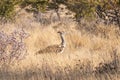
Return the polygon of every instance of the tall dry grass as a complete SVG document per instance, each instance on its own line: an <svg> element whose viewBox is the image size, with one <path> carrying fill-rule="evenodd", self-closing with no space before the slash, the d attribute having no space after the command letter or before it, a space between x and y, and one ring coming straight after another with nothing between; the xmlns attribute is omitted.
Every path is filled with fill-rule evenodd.
<svg viewBox="0 0 120 80"><path fill-rule="evenodd" d="M18 62L11 64L7 64L1 65L0 70L0 80L119 80L120 78L120 63L119 65L120 57L120 43L119 30L114 26L106 26L101 24L99 25L89 27L87 26L78 25L74 22L70 22L64 21L53 23L49 25L44 26L39 23L34 21L29 18L28 20L26 19L13 24L9 24L1 25L1 30L3 30L7 33L11 32L15 29L23 27L26 32L29 33L29 36L25 41L27 47L28 55L22 60ZM46 47L50 45L59 44L60 42L60 38L58 34L57 35L57 31L61 31L61 30L66 32L65 39L65 40L67 44L63 53L62 54L50 53L42 54L38 55L34 55L37 51ZM85 23L89 25L89 23L85 22Z"/></svg>

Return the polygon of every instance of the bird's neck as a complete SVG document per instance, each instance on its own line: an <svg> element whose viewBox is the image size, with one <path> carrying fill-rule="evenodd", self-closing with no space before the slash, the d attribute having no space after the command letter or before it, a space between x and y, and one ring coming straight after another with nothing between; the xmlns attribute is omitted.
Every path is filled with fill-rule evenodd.
<svg viewBox="0 0 120 80"><path fill-rule="evenodd" d="M61 41L61 46L64 47L66 46L65 39L64 41L64 36L62 35L60 35Z"/></svg>

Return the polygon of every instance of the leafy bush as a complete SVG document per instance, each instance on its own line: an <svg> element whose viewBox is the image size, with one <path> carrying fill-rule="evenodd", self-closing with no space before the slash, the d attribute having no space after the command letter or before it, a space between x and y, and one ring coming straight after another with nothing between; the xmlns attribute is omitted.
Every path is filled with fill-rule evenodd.
<svg viewBox="0 0 120 80"><path fill-rule="evenodd" d="M19 4L21 1L22 0L1 0L0 3L0 17L1 19L7 21L5 20L12 19L13 19L15 14L15 6Z"/></svg>
<svg viewBox="0 0 120 80"><path fill-rule="evenodd" d="M15 9L16 6L21 6L19 7L24 8L28 6L30 7L26 10L32 12L37 12L41 11L43 12L49 9L53 9L57 11L59 9L59 5L62 4L66 5L69 10L74 12L75 13L77 14L75 16L76 20L80 21L78 20L82 17L89 17L93 18L94 17L95 7L98 5L103 6L101 7L105 10L106 9L113 9L114 6L114 8L119 7L120 3L120 0L113 0L115 1L109 0L96 0L98 1L94 0L1 0L0 3L1 4L0 7L0 15L1 19L8 19L6 20L14 18L16 12Z"/></svg>
<svg viewBox="0 0 120 80"><path fill-rule="evenodd" d="M29 11L35 12L40 11L45 11L45 9L46 9L48 4L48 0L24 0L21 4L22 9L23 8L27 6L31 6L30 9L26 9Z"/></svg>

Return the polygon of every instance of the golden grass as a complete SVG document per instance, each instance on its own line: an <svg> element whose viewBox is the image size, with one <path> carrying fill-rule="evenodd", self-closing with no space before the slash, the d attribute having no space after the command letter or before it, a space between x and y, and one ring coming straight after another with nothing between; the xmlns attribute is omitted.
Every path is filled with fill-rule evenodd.
<svg viewBox="0 0 120 80"><path fill-rule="evenodd" d="M31 27L22 26L30 35L25 41L27 48L29 54L27 55L25 59L18 62L13 65L2 65L0 69L0 80L116 80L120 79L119 73L120 71L119 70L120 68L118 68L114 65L111 63L115 63L114 60L119 61L118 58L120 58L120 42L119 33L117 33L118 29L117 29L113 26L98 25L95 30L94 32L89 31L83 34L81 30L76 30L76 25L73 24L73 22L68 24L70 28L62 28L66 26L60 26L63 23L59 24L58 28L52 27L57 24L56 23L45 27L35 22L31 22L33 23L30 23ZM61 54L49 53L51 54L41 54L36 56L34 55L37 51L46 47L50 45L58 44L60 43L60 39L58 33L57 35L57 31L61 30L66 31L65 39L67 44L67 45L63 53ZM3 30L7 32L12 31L11 29L15 29L17 27L22 27L16 24L10 24L8 25L4 25L4 29ZM113 72L109 69L108 69L110 65L115 66L114 72L113 70ZM100 37L103 36L106 35L109 37ZM28 23L22 23L21 24L25 25ZM120 66L117 62L117 67L118 67ZM105 67L107 71L103 71ZM101 69L101 73L100 74L99 69ZM98 35L92 35L94 34L100 34ZM7 28L9 26L12 28ZM107 66L104 65L107 64Z"/></svg>

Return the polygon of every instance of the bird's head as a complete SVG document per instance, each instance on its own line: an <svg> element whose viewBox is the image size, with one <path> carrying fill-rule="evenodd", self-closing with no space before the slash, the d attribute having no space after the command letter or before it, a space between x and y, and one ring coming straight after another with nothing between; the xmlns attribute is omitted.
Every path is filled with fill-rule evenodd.
<svg viewBox="0 0 120 80"><path fill-rule="evenodd" d="M56 33L59 33L61 35L67 34L63 31L59 31Z"/></svg>

